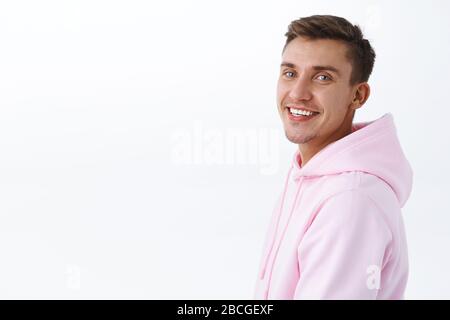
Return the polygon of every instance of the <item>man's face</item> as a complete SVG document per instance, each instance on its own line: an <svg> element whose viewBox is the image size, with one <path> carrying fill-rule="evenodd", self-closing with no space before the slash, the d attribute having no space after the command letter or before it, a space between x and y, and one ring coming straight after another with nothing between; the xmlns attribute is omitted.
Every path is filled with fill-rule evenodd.
<svg viewBox="0 0 450 320"><path fill-rule="evenodd" d="M346 56L347 48L345 44L339 41L326 39L310 40L298 36L287 45L283 54L277 90L277 100L278 108L284 127L287 138L292 142L298 144L306 144L320 148L346 135L351 128L353 110L351 104L355 91L355 86L350 86L350 79L352 67ZM290 105L296 109L304 109L318 112L312 116L291 115Z"/></svg>

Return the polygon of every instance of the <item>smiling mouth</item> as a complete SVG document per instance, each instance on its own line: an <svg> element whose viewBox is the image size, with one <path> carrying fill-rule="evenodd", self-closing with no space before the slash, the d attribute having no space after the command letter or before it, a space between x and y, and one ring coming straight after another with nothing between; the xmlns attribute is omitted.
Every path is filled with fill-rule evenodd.
<svg viewBox="0 0 450 320"><path fill-rule="evenodd" d="M302 109L298 109L290 107L287 107L287 108L290 118L304 119L311 118L318 114L320 113L318 112Z"/></svg>

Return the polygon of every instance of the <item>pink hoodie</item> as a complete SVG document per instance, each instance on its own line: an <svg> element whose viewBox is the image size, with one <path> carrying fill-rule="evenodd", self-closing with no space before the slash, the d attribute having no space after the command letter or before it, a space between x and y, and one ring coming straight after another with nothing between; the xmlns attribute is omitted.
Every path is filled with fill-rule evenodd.
<svg viewBox="0 0 450 320"><path fill-rule="evenodd" d="M412 187L412 170L399 144L392 115L388 113L375 121L353 124L352 133L328 145L315 155L302 168L300 155L297 151L287 177L283 193L279 198L272 215L263 251L259 275L255 287L255 299L403 299L408 276L408 262L407 245L401 210L410 195Z"/></svg>

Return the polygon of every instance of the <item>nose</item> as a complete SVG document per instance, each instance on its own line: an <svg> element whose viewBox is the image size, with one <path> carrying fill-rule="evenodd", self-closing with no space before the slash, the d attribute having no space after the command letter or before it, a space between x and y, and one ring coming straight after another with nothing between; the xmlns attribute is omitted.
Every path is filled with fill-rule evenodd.
<svg viewBox="0 0 450 320"><path fill-rule="evenodd" d="M290 92L289 93L289 97L294 100L309 100L312 98L312 94L309 81L305 77L299 76L291 88Z"/></svg>

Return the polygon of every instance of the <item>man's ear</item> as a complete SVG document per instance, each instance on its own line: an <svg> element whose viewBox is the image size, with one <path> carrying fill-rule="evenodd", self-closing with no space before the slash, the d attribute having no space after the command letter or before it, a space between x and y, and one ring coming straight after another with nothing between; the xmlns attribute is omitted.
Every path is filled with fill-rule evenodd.
<svg viewBox="0 0 450 320"><path fill-rule="evenodd" d="M352 109L357 109L361 107L367 100L370 95L370 87L368 83L367 82L363 82L363 83L358 84L356 88L352 102Z"/></svg>

